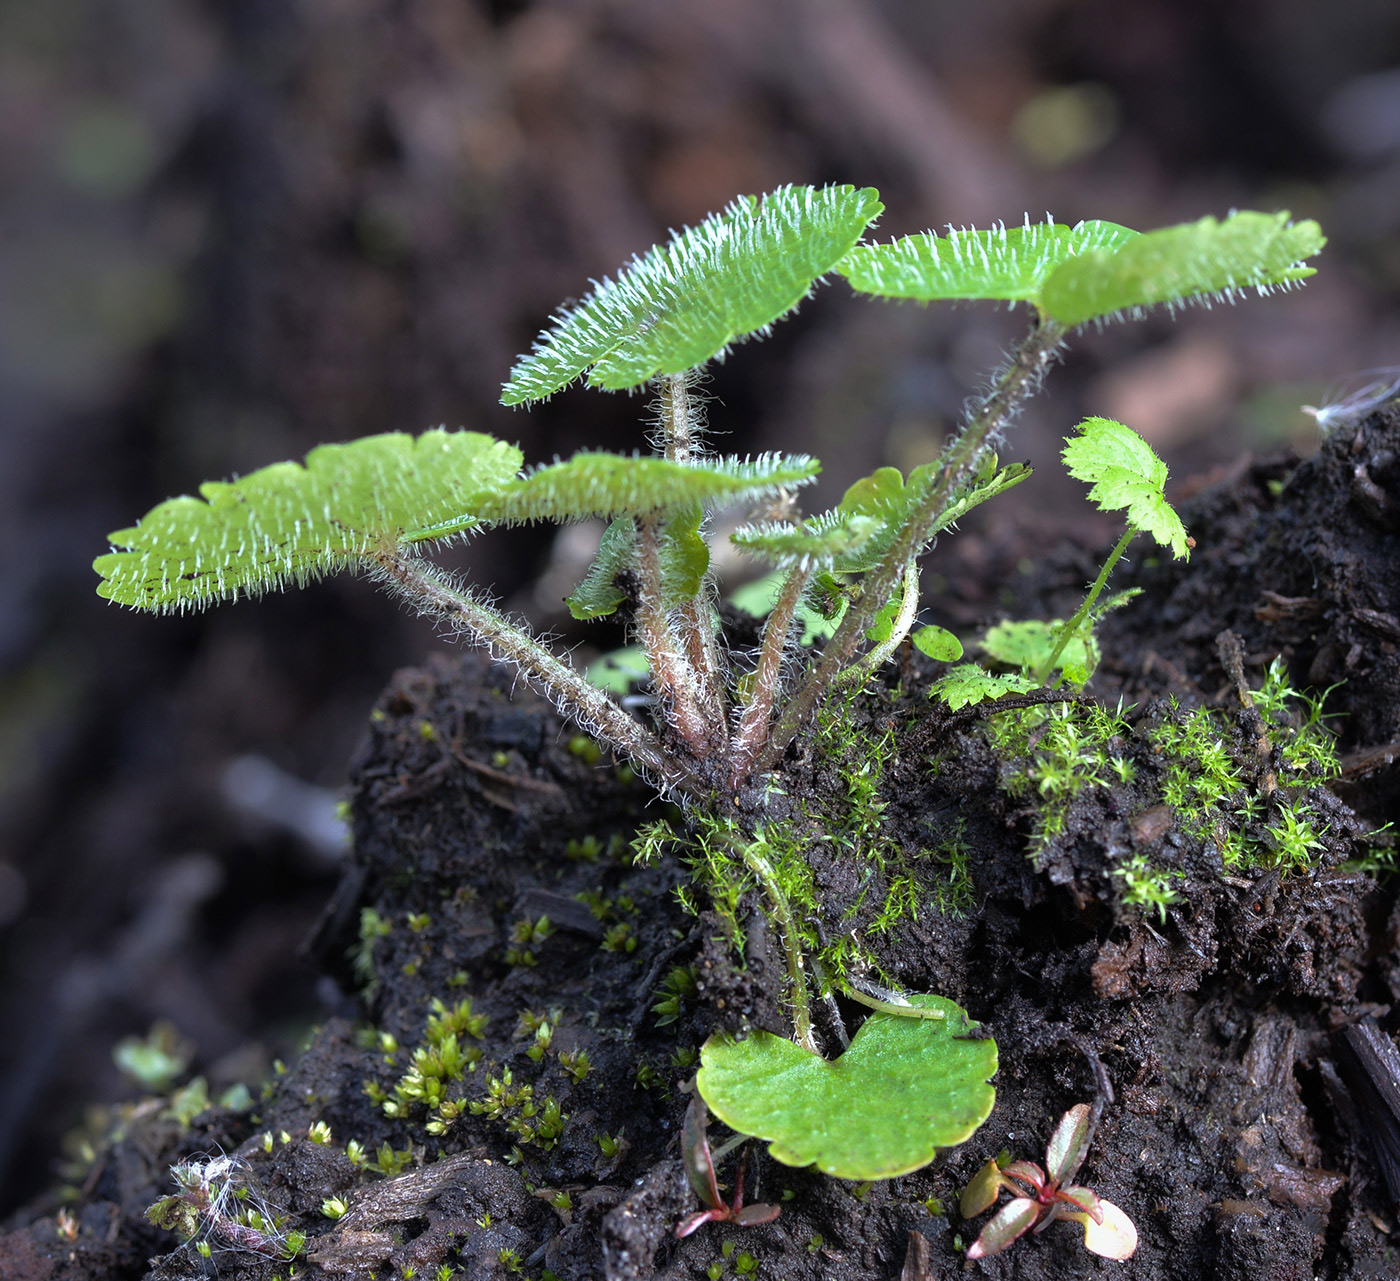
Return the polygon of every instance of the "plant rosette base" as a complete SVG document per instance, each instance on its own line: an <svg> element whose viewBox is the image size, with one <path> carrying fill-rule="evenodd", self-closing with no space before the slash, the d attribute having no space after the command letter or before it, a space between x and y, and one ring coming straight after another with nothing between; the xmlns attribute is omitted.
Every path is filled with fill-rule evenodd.
<svg viewBox="0 0 1400 1281"><path fill-rule="evenodd" d="M970 1035L978 1027L956 1003L933 995L912 995L911 1004L942 1011L943 1019L871 1013L840 1057L830 1061L772 1033L754 1032L741 1041L718 1033L704 1043L697 1087L713 1114L736 1131L769 1141L773 1159L791 1166L815 1165L825 1174L854 1181L893 1178L929 1164L941 1149L959 1144L971 1136L991 1112L996 1094L989 1081L998 1068L997 1043Z"/></svg>

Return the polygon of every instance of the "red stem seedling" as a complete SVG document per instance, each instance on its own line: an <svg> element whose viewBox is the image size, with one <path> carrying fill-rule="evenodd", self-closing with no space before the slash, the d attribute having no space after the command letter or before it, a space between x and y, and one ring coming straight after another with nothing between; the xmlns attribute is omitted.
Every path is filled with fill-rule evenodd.
<svg viewBox="0 0 1400 1281"><path fill-rule="evenodd" d="M710 1149L707 1134L708 1108L697 1092L692 1098L686 1113L682 1134L683 1160L687 1177L693 1189L708 1208L685 1217L674 1231L678 1238L688 1237L707 1222L733 1222L741 1226L755 1226L771 1222L779 1216L780 1207L764 1203L743 1204L744 1184L747 1154L742 1155L736 1173L733 1204L726 1204L721 1197L715 1173L716 1163L733 1148L747 1142L749 1135L738 1135L716 1153Z"/></svg>

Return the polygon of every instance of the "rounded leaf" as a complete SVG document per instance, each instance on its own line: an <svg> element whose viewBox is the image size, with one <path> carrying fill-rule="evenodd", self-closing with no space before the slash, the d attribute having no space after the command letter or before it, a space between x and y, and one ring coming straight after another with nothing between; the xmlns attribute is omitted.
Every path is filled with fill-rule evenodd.
<svg viewBox="0 0 1400 1281"><path fill-rule="evenodd" d="M793 1167L813 1164L831 1176L859 1180L892 1178L929 1164L940 1149L964 1142L989 1116L996 1094L989 1081L998 1066L995 1041L968 1036L976 1026L953 1001L930 995L912 995L911 1004L944 1011L943 1019L915 1018L872 1012L842 1056L831 1062L771 1033L753 1032L742 1042L717 1033L704 1044L697 1086L712 1112L736 1131L769 1140L772 1157Z"/></svg>
<svg viewBox="0 0 1400 1281"><path fill-rule="evenodd" d="M960 640L948 630L936 625L925 625L913 631L910 638L914 646L927 656L936 660L947 662L955 662L963 656L964 650Z"/></svg>
<svg viewBox="0 0 1400 1281"><path fill-rule="evenodd" d="M1123 1210L1103 1198L1098 1198L1098 1206L1102 1214L1102 1223L1097 1223L1086 1213L1075 1211L1062 1211L1058 1217L1079 1221L1085 1229L1085 1248L1102 1257L1117 1260L1124 1260L1132 1256L1138 1245L1138 1234L1135 1224Z"/></svg>

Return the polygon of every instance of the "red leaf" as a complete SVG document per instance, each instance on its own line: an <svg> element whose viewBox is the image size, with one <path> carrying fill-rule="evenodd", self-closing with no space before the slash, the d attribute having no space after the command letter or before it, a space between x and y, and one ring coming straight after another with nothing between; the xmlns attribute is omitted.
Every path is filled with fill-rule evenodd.
<svg viewBox="0 0 1400 1281"><path fill-rule="evenodd" d="M1034 1200L1027 1198L1017 1198L1005 1204L984 1227L980 1235L967 1252L967 1258L972 1259L987 1257L999 1253L1032 1228L1041 1215L1042 1207Z"/></svg>

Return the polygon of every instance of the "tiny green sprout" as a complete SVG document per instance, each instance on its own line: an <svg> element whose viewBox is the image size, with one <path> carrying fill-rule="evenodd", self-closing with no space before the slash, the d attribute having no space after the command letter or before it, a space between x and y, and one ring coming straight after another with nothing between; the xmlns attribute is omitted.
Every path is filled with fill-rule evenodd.
<svg viewBox="0 0 1400 1281"><path fill-rule="evenodd" d="M131 1036L122 1039L112 1050L113 1061L122 1073L150 1092L158 1094L167 1092L175 1080L185 1072L193 1056L193 1046L179 1034L173 1023L163 1019L153 1024L146 1038Z"/></svg>
<svg viewBox="0 0 1400 1281"><path fill-rule="evenodd" d="M824 1243L824 1236L818 1232L810 1236L806 1248L809 1253L814 1254L818 1252L822 1247Z"/></svg>
<svg viewBox="0 0 1400 1281"><path fill-rule="evenodd" d="M517 1251L509 1248L501 1248L498 1252L497 1258L508 1273L517 1274L522 1271L522 1261Z"/></svg>
<svg viewBox="0 0 1400 1281"><path fill-rule="evenodd" d="M368 1163L368 1156L364 1145L357 1140L352 1139L347 1144L345 1151L346 1157L355 1168L362 1168Z"/></svg>
<svg viewBox="0 0 1400 1281"><path fill-rule="evenodd" d="M588 1075L591 1069L591 1064L585 1051L578 1049L560 1052L558 1057L560 1066L575 1084L581 1084Z"/></svg>
<svg viewBox="0 0 1400 1281"><path fill-rule="evenodd" d="M705 1275L709 1281L720 1281L724 1273L724 1263L716 1261L711 1263L707 1266Z"/></svg>
<svg viewBox="0 0 1400 1281"><path fill-rule="evenodd" d="M738 1275L747 1276L756 1274L760 1266L757 1258L746 1251L740 1251L735 1259L735 1270Z"/></svg>
<svg viewBox="0 0 1400 1281"><path fill-rule="evenodd" d="M1122 881L1122 903L1137 906L1149 911L1156 910L1160 922L1165 922L1168 907L1179 900L1180 894L1171 884L1172 880L1183 878L1185 874L1178 870L1168 872L1153 868L1142 853L1138 852L1127 862L1113 869L1112 875Z"/></svg>
<svg viewBox="0 0 1400 1281"><path fill-rule="evenodd" d="M271 1131L266 1131L262 1138L262 1147L265 1154L272 1154L274 1147L274 1138Z"/></svg>
<svg viewBox="0 0 1400 1281"><path fill-rule="evenodd" d="M727 1144L717 1153L712 1152L708 1141L707 1128L708 1111L699 1094L693 1096L687 1108L682 1131L682 1158L688 1181L706 1208L686 1217L674 1231L678 1238L688 1237L707 1222L732 1222L739 1226L754 1226L772 1222L780 1215L779 1207L761 1203L744 1206L744 1183L747 1153L742 1153L735 1179L735 1191L732 1203L726 1204L720 1196L715 1171L716 1163L727 1151L746 1142L747 1136L740 1135L735 1142Z"/></svg>
<svg viewBox="0 0 1400 1281"><path fill-rule="evenodd" d="M431 916L426 913L408 913L406 922L413 933L420 933L429 928L431 924Z"/></svg>
<svg viewBox="0 0 1400 1281"><path fill-rule="evenodd" d="M637 948L637 939L633 934L631 925L626 922L618 922L607 930L603 939L600 944L601 949L608 952L628 954L632 953Z"/></svg>
<svg viewBox="0 0 1400 1281"><path fill-rule="evenodd" d="M1014 1161L1002 1165L993 1157L973 1178L961 1197L961 1216L969 1219L992 1207L1002 1189L1013 1196L986 1225L966 1254L969 1259L987 1257L1004 1250L1028 1232L1040 1233L1057 1219L1072 1219L1084 1226L1086 1250L1115 1261L1130 1258L1137 1247L1137 1228L1124 1212L1086 1187L1068 1184L1083 1163L1096 1128L1097 1114L1088 1104L1077 1104L1063 1115L1047 1147L1045 1168L1031 1161Z"/></svg>
<svg viewBox="0 0 1400 1281"><path fill-rule="evenodd" d="M475 1220L477 1226L483 1230L491 1227L492 1223L492 1217L489 1210Z"/></svg>
<svg viewBox="0 0 1400 1281"><path fill-rule="evenodd" d="M328 1123L318 1120L310 1125L308 1129L308 1138L313 1144L324 1145L331 1143L332 1139L332 1130Z"/></svg>
<svg viewBox="0 0 1400 1281"><path fill-rule="evenodd" d="M591 766L596 765L602 756L602 750L597 742L585 735L575 735L569 740L568 747L569 752L585 764Z"/></svg>
<svg viewBox="0 0 1400 1281"><path fill-rule="evenodd" d="M348 1210L348 1203L342 1198L337 1195L324 1199L321 1205L321 1212L324 1217L335 1220L344 1216Z"/></svg>
<svg viewBox="0 0 1400 1281"><path fill-rule="evenodd" d="M612 1136L601 1134L596 1137L596 1141L603 1156L610 1158L615 1157L621 1149L623 1144L625 1131L620 1130L616 1135Z"/></svg>
<svg viewBox="0 0 1400 1281"><path fill-rule="evenodd" d="M458 1275L458 1270L451 1265L445 1263L440 1265L434 1275L434 1281L450 1281Z"/></svg>

